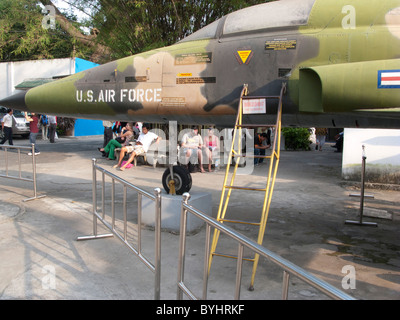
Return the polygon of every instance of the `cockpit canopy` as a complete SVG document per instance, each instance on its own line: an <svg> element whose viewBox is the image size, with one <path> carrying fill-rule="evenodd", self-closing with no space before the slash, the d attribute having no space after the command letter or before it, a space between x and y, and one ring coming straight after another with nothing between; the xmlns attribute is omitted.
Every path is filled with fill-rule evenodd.
<svg viewBox="0 0 400 320"><path fill-rule="evenodd" d="M280 0L249 7L232 13L214 22L182 40L182 42L186 41L203 40L216 38L218 29L222 30L222 33L218 35L220 37L233 35L239 33L254 32L271 28L279 28L306 25L312 8L316 0Z"/></svg>

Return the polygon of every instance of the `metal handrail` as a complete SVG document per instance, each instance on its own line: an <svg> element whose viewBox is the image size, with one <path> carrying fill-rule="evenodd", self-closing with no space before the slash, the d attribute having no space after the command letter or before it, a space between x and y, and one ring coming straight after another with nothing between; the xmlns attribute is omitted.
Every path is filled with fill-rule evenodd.
<svg viewBox="0 0 400 320"><path fill-rule="evenodd" d="M207 288L209 272L208 273L210 243L211 227L215 228L227 235L238 242L238 252L235 295L235 299L240 299L240 290L244 246L249 249L279 266L283 269L283 282L282 299L288 299L289 279L289 275L293 275L297 277L328 296L334 299L343 300L356 300L353 297L334 287L328 283L316 277L298 266L260 245L252 240L213 218L196 209L188 204L190 194L184 193L181 208L181 220L180 239L179 258L177 288L177 299L182 300L184 292L190 299L198 299L184 283L184 273L186 242L186 229L187 213L190 212L202 220L206 223L206 233L205 256L203 275L203 300L207 300Z"/></svg>
<svg viewBox="0 0 400 320"><path fill-rule="evenodd" d="M1 148L4 148L5 170L5 174L0 174L0 178L4 178L22 181L31 182L33 183L33 189L34 195L32 198L24 199L24 202L28 201L42 198L47 195L43 195L37 196L37 183L36 164L35 145L32 143L30 147L23 146L7 145L1 145ZM22 165L21 156L21 150L31 151L32 155L32 179L24 177L22 177L22 172L21 163ZM17 162L18 166L18 176L14 176L9 174L8 155L8 149L13 149L17 150L18 158Z"/></svg>
<svg viewBox="0 0 400 320"><path fill-rule="evenodd" d="M149 269L155 274L154 295L154 300L160 300L161 266L161 188L154 189L155 194L153 195L124 180L96 164L96 159L92 159L93 179L92 193L93 201L93 235L78 237L77 240L79 241L105 238L115 236L127 246L139 259ZM154 264L146 257L143 255L141 245L141 228L142 206L142 195L155 202L155 259ZM137 248L127 241L127 188L135 191L138 195L138 225ZM115 183L118 182L123 186L123 212L124 228L122 236L115 228ZM111 224L105 220L105 178L106 176L112 179L112 191L111 198L112 202L111 209L112 220ZM101 172L102 176L102 214L97 213L97 171ZM113 233L99 235L97 231L97 220L101 221L107 229Z"/></svg>

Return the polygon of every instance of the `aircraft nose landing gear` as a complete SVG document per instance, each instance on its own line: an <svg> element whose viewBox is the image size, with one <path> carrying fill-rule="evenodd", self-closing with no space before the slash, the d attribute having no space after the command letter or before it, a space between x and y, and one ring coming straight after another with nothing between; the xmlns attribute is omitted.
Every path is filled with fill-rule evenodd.
<svg viewBox="0 0 400 320"><path fill-rule="evenodd" d="M171 166L167 169L166 169L163 175L162 179L162 183L164 188L167 193L172 194L181 195L186 192L190 191L192 184L192 178L190 173L185 167L181 166Z"/></svg>

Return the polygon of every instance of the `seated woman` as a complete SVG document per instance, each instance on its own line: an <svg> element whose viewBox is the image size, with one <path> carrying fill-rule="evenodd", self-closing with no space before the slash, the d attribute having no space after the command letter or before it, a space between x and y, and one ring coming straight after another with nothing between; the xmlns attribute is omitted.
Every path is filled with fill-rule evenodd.
<svg viewBox="0 0 400 320"><path fill-rule="evenodd" d="M115 160L114 150L117 148L121 148L126 145L128 145L133 135L133 131L132 124L127 122L126 127L126 131L119 136L120 139L114 139L110 141L109 142L104 148L98 148L99 151L108 154L108 159L111 160ZM122 143L118 141L123 141Z"/></svg>
<svg viewBox="0 0 400 320"><path fill-rule="evenodd" d="M214 133L212 128L210 127L208 130L208 135L204 137L204 141L205 149L208 159L208 169L210 173L213 159L214 155L216 157L215 166L216 171L218 171L218 162L219 158L218 154L220 146L219 139Z"/></svg>
<svg viewBox="0 0 400 320"><path fill-rule="evenodd" d="M126 140L126 136L124 134L131 129L128 129L127 125L131 125L132 124L128 123L123 127L121 128L119 133L118 133L116 138L114 139L117 140L123 147ZM133 126L128 127L131 128L133 133L133 134L132 138L135 134L135 129ZM129 138L128 141L129 143Z"/></svg>

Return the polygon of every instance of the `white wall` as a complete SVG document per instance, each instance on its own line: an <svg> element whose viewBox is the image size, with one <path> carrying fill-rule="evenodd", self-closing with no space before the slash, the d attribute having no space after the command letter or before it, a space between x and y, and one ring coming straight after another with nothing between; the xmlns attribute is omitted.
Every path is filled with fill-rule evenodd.
<svg viewBox="0 0 400 320"><path fill-rule="evenodd" d="M53 76L70 75L75 73L75 62L73 58L66 58L64 59L42 60L0 63L0 83L2 84L0 87L0 100L17 92L14 87L25 80L35 78L52 78Z"/></svg>
<svg viewBox="0 0 400 320"><path fill-rule="evenodd" d="M361 166L362 160L362 146L365 145L366 167L366 181L372 182L383 183L400 184L400 130L378 129L345 129L344 134L344 142L342 166L342 174L344 179L349 180L360 181Z"/></svg>

